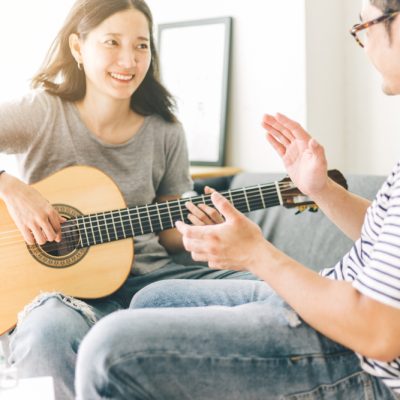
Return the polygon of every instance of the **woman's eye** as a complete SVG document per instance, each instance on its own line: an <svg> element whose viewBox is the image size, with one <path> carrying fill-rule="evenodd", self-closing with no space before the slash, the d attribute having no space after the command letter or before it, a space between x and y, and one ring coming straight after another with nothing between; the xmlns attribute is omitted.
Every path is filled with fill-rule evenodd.
<svg viewBox="0 0 400 400"><path fill-rule="evenodd" d="M108 39L110 40L106 40L105 43L107 45L112 46L116 46L118 44L116 40L112 39Z"/></svg>
<svg viewBox="0 0 400 400"><path fill-rule="evenodd" d="M145 50L149 48L148 44L147 43L143 43L138 46L140 50L141 49L145 49Z"/></svg>

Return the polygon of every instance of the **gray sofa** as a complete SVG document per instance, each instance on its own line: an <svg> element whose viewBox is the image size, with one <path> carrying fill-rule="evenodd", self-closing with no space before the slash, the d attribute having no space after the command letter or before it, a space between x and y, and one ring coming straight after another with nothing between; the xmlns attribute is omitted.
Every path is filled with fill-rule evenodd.
<svg viewBox="0 0 400 400"><path fill-rule="evenodd" d="M246 215L260 226L266 238L284 252L298 261L314 270L318 271L323 268L332 266L352 247L352 242L333 224L325 216L320 210L314 213L307 210L296 215L296 209L289 209L279 206L262 210L254 211ZM233 177L199 181L195 182L195 188L199 193L205 185L213 186L219 191L250 186L261 183L267 183L282 179L285 174L261 173L241 173ZM355 193L372 200L384 181L386 177L367 175L345 175L349 190ZM193 263L188 254L181 254L175 257L178 262Z"/></svg>

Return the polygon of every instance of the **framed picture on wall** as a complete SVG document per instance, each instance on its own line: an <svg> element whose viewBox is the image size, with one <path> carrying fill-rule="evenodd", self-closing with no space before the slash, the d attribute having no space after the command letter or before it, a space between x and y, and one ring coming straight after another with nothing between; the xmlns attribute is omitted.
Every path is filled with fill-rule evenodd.
<svg viewBox="0 0 400 400"><path fill-rule="evenodd" d="M232 21L231 17L169 23L158 25L158 43L160 59L161 80L177 101L178 117L185 129L189 151L189 157L192 165L208 165L220 166L224 165L226 134L227 108L229 81Z"/></svg>

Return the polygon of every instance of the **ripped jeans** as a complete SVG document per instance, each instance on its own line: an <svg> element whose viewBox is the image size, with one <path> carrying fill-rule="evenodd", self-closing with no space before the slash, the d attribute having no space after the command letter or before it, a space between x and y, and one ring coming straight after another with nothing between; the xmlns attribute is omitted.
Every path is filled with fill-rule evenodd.
<svg viewBox="0 0 400 400"><path fill-rule="evenodd" d="M184 281L172 280L153 284L140 291L132 300L131 309L118 312L101 320L84 339L78 354L76 381L77 400L115 399L144 400L315 400L393 400L397 398L380 380L363 372L360 368L357 356L351 351L319 334L299 319L292 309L263 282L251 281Z"/></svg>
<svg viewBox="0 0 400 400"><path fill-rule="evenodd" d="M73 400L75 396L74 390L75 366L78 349L83 338L92 327L94 322L115 311L128 307L134 294L149 284L158 281L172 278L179 279L257 279L252 274L234 271L215 271L203 266L187 266L171 263L164 267L144 275L130 276L123 286L114 294L103 299L82 302L78 300L55 293L44 293L27 306L21 314L17 327L10 336L10 347L11 353L9 362L18 368L18 375L22 378L29 377L52 376L54 380L56 400ZM102 350L113 353L113 348Z"/></svg>

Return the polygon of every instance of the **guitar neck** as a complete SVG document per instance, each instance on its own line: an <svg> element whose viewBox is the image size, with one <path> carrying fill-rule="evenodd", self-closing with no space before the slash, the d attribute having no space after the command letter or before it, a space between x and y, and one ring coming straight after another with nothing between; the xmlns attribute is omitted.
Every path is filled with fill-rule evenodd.
<svg viewBox="0 0 400 400"><path fill-rule="evenodd" d="M80 247L86 247L161 231L175 227L175 222L179 220L187 222L189 212L184 204L189 201L196 205L203 203L212 207L211 195L200 195L194 197L122 209L77 217L72 221L80 233ZM244 213L275 206L283 204L279 182L272 183L225 191L220 193L233 204L235 208Z"/></svg>

